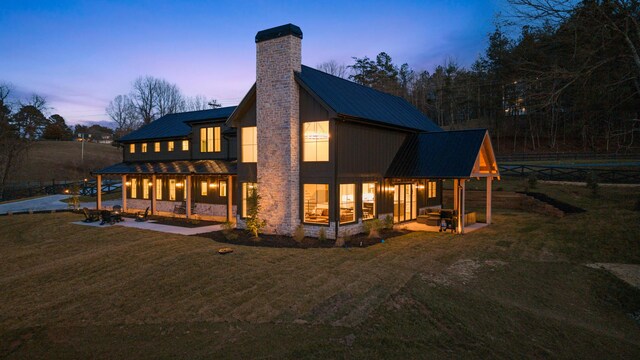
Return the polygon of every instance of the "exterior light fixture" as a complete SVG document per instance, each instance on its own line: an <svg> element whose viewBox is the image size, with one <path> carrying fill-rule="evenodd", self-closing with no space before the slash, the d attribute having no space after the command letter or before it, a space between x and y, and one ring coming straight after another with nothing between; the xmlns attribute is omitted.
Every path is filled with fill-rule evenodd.
<svg viewBox="0 0 640 360"><path fill-rule="evenodd" d="M131 182L130 181L126 181L125 184L127 186L131 186Z"/></svg>

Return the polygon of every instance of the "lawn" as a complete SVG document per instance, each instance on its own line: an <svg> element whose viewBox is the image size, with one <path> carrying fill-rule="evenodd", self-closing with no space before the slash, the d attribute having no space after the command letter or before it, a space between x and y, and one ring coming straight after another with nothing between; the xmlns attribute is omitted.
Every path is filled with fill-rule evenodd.
<svg viewBox="0 0 640 360"><path fill-rule="evenodd" d="M434 357L553 358L640 358L640 327L628 314L640 311L640 292L606 272L583 266L593 262L640 263L640 213L631 210L636 198L628 196L628 189L603 188L600 198L590 198L586 189L540 183L538 190L589 210L581 214L558 218L495 208L493 226L463 236L435 233L412 233L366 248L293 249L234 246L235 253L221 257L215 251L224 245L205 238L180 236L119 227L94 228L70 224L80 218L70 213L0 217L0 357L95 358L400 358Z"/></svg>

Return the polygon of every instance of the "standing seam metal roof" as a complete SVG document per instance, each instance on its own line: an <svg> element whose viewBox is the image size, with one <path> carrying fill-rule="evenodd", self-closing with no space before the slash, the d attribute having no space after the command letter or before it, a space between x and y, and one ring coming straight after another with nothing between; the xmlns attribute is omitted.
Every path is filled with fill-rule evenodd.
<svg viewBox="0 0 640 360"><path fill-rule="evenodd" d="M412 134L408 136L396 155L385 176L392 178L466 178L470 176L487 131L486 129L473 129L467 130Z"/></svg>
<svg viewBox="0 0 640 360"><path fill-rule="evenodd" d="M303 65L301 73L296 73L296 78L312 91L338 114L364 119L383 124L415 130L433 132L443 130L404 99L326 73Z"/></svg>
<svg viewBox="0 0 640 360"><path fill-rule="evenodd" d="M124 142L151 139L185 137L191 133L191 128L188 123L207 120L226 119L235 110L235 106L227 107L213 109L196 111L168 114L124 136L117 141Z"/></svg>

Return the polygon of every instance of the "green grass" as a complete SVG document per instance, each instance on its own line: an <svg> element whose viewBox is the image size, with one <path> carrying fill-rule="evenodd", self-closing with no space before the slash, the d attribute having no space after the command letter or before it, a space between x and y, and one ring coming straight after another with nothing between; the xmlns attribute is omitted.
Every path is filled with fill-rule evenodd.
<svg viewBox="0 0 640 360"><path fill-rule="evenodd" d="M604 271L585 267L586 263L599 262L640 263L640 213L631 210L634 200L625 189L604 188L600 198L591 198L586 189L544 184L540 191L587 209L586 213L559 218L495 208L493 226L462 236L437 233L411 233L368 248L282 249L235 246L233 255L217 256L216 249L226 246L201 237L188 237L117 227L96 228L70 224L81 216L67 213L0 217L0 305L0 357L95 358L187 358L422 358L429 357L524 358L638 358L640 354L640 328L627 314L640 310L640 291Z"/></svg>

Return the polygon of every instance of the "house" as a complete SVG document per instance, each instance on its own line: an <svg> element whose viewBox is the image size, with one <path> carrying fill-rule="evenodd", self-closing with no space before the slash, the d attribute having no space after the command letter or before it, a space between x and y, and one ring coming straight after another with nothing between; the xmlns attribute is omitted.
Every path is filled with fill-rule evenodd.
<svg viewBox="0 0 640 360"><path fill-rule="evenodd" d="M490 139L486 130L444 131L403 99L325 73L301 64L302 30L294 25L289 24L258 32L255 38L257 51L256 82L238 106L167 115L119 139L124 146L123 162L95 172L98 180L107 175L121 175L126 188L123 194L124 207L139 209L150 207L153 213L174 213L184 211L184 215L232 221L240 228L245 227L247 197L256 188L261 196L262 217L267 221L264 233L291 235L299 224L303 224L307 235L316 237L322 228L330 239L362 231L364 221L390 216L396 224L414 220L420 212L442 206L442 181L448 179L454 182L454 210L464 213L465 183L471 179L487 179L487 222L491 221L491 181L499 175ZM464 219L460 216L456 226L460 233L464 232Z"/></svg>

